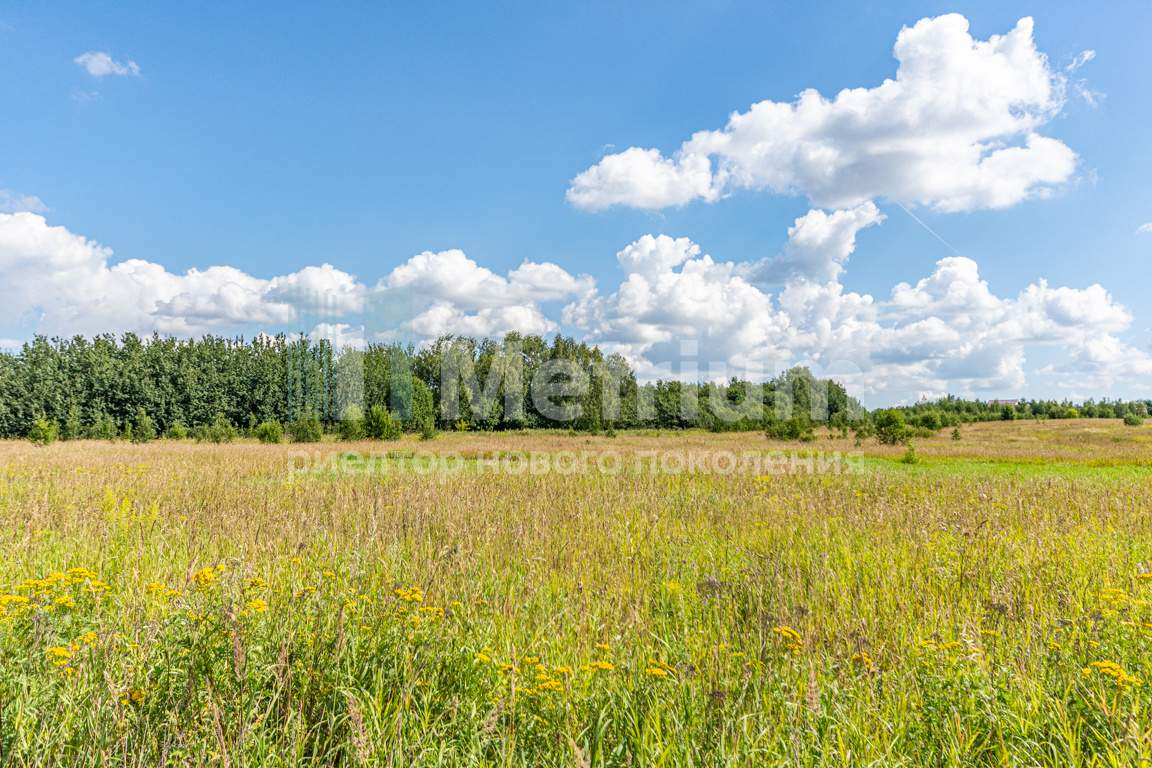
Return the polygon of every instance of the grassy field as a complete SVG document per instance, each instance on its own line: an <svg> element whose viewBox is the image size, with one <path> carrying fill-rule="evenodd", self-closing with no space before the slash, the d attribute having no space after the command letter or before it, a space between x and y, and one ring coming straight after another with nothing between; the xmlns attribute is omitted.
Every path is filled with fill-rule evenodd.
<svg viewBox="0 0 1152 768"><path fill-rule="evenodd" d="M771 443L759 434L631 433L612 438L543 434L443 434L437 440L303 446L74 443L0 446L0 765L181 765L802 766L1138 765L1152 758L1152 431L1108 421L975 424L916 444L917 463L900 462L904 449L825 439L807 445Z"/></svg>

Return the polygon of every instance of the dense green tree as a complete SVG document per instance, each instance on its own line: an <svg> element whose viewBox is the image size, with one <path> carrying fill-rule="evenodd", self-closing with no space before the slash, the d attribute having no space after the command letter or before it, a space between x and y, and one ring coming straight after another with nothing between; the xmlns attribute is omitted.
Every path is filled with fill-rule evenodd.
<svg viewBox="0 0 1152 768"><path fill-rule="evenodd" d="M878 441L883 444L890 445L896 445L907 441L910 435L904 414L900 410L888 409L877 412L874 417L874 430Z"/></svg>

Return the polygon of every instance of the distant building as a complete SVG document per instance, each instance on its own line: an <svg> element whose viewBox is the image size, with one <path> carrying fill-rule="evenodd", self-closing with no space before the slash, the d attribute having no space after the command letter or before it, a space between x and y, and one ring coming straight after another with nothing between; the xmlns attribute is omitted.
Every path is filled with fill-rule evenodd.
<svg viewBox="0 0 1152 768"><path fill-rule="evenodd" d="M988 402L994 406L1012 406L1014 407L1018 405L1022 402L1020 399L995 399Z"/></svg>

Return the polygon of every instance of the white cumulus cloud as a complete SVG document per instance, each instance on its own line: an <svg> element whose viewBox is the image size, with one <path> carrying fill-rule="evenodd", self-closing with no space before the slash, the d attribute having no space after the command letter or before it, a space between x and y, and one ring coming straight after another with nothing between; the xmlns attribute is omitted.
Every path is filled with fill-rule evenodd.
<svg viewBox="0 0 1152 768"><path fill-rule="evenodd" d="M1102 387L1152 371L1152 358L1119 338L1132 324L1132 314L1098 284L1084 288L1054 287L1039 279L1014 296L997 295L981 276L976 262L963 256L939 259L932 273L913 283L898 283L884 299L849 291L838 281L839 270L854 248L854 231L872 220L858 211L850 227L840 212L813 211L797 220L781 256L764 262L717 262L689 239L647 235L621 250L617 258L624 275L616 290L588 292L564 308L564 320L607 349L624 354L643 376L690 378L762 374L800 363L847 382L857 392L913 395L924 391L980 394L993 391L1017 391L1028 382L1028 352L1043 349L1063 358L1063 381L1080 383L1088 376ZM800 260L822 269L784 272L782 288L775 295L746 278L789 260L805 248L826 257ZM814 237L808 226L836 236Z"/></svg>
<svg viewBox="0 0 1152 768"><path fill-rule="evenodd" d="M898 63L895 77L873 87L844 89L831 98L809 89L790 102L764 100L731 115L725 128L697 131L669 157L654 149L633 147L608 156L573 179L566 197L573 205L592 211L620 205L653 210L698 200L713 201L736 189L749 188L804 195L817 207L848 208L879 197L951 211L1007 207L1031 197L1045 196L1074 175L1077 155L1062 142L1038 132L1063 107L1066 82L1034 44L1032 18L1022 18L1009 32L982 40L971 37L967 19L957 13L923 20L900 31L893 51Z"/></svg>
<svg viewBox="0 0 1152 768"><path fill-rule="evenodd" d="M480 336L500 336L510 332L545 334L559 330L559 326L545 316L540 303L567 300L591 291L594 284L588 276L574 276L554 263L525 261L504 276L480 265L458 249L437 252L422 252L396 267L375 286L370 299L370 312L382 338L415 337L422 340L444 334L460 334Z"/></svg>
<svg viewBox="0 0 1152 768"><path fill-rule="evenodd" d="M89 75L99 78L110 76L129 76L138 77L141 73L140 66L133 60L117 61L109 53L97 51L88 51L76 57L73 61L83 68Z"/></svg>
<svg viewBox="0 0 1152 768"><path fill-rule="evenodd" d="M748 273L754 281L768 283L780 283L787 280L804 279L826 281L836 279L842 272L843 266L856 247L856 235L861 230L882 223L885 217L870 200L851 209L826 212L815 208L796 220L788 232L788 244L780 256L757 263Z"/></svg>
<svg viewBox="0 0 1152 768"><path fill-rule="evenodd" d="M882 218L873 205L863 204L849 210L811 211L798 218L778 256L757 261L717 261L690 238L650 234L628 244L617 253L620 281L601 289L588 276L574 275L555 263L527 261L503 274L482 266L460 251L422 252L400 263L372 286L326 262L265 279L225 264L175 273L156 262L138 259L116 262L110 249L30 212L0 214L0 283L8 290L0 311L0 335L11 346L35 333L62 335L128 331L192 336L210 332L304 331L344 348L360 348L370 341L423 342L448 333L494 338L513 331L534 334L569 332L628 358L641 377L724 378L730 375L763 376L800 363L844 381L853 391L883 402L926 392L982 393L1018 392L1038 375L1056 383L1101 390L1116 382L1138 383L1152 374L1152 357L1124 339L1134 318L1103 286L1067 287L1036 280L1014 295L995 293L971 258L956 256L940 259L929 274L877 296L847 290L839 279L855 248L858 232ZM1031 356L1042 349L1045 367L1029 368Z"/></svg>
<svg viewBox="0 0 1152 768"><path fill-rule="evenodd" d="M337 345L360 346L368 339L422 341L445 333L495 337L512 331L545 334L560 330L558 323L547 317L540 304L572 299L594 289L591 278L573 275L554 263L526 261L503 276L489 270L457 250L421 253L400 264L371 288L354 276L327 263L264 279L224 264L175 274L158 263L136 258L115 263L111 249L52 224L37 213L0 214L0 282L7 290L5 303L0 308L0 331L53 334L94 333L109 331L159 332L187 336L210 332L311 329L312 336L332 339Z"/></svg>

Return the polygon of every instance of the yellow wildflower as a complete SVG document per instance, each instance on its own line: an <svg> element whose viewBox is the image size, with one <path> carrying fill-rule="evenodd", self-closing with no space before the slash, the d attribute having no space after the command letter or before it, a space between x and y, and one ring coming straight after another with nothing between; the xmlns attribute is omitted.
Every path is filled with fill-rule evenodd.
<svg viewBox="0 0 1152 768"><path fill-rule="evenodd" d="M162 600L170 600L181 597L182 593L178 590L169 587L163 583L158 581L153 581L146 585L146 591L150 594Z"/></svg>
<svg viewBox="0 0 1152 768"><path fill-rule="evenodd" d="M423 602L424 596L422 590L416 586L406 588L402 587L394 590L396 597L404 602L415 603Z"/></svg>
<svg viewBox="0 0 1152 768"><path fill-rule="evenodd" d="M1107 660L1091 662L1087 667L1083 668L1082 673L1086 676L1091 675L1094 671L1113 680L1116 684L1121 686L1128 685L1138 686L1142 684L1141 680L1128 674L1118 663Z"/></svg>
<svg viewBox="0 0 1152 768"><path fill-rule="evenodd" d="M66 666L73 655L73 650L65 646L53 646L46 649L45 652L52 664L58 667L62 667Z"/></svg>
<svg viewBox="0 0 1152 768"><path fill-rule="evenodd" d="M202 589L207 589L217 584L219 580L219 575L221 571L213 567L206 567L197 571L193 576L193 581L196 586Z"/></svg>
<svg viewBox="0 0 1152 768"><path fill-rule="evenodd" d="M773 628L772 631L784 641L787 649L794 653L799 653L802 647L802 637L797 631L786 625L781 625Z"/></svg>
<svg viewBox="0 0 1152 768"><path fill-rule="evenodd" d="M137 688L130 688L121 699L121 703L125 705L133 705L137 706L142 705L146 697L146 693L143 689Z"/></svg>

